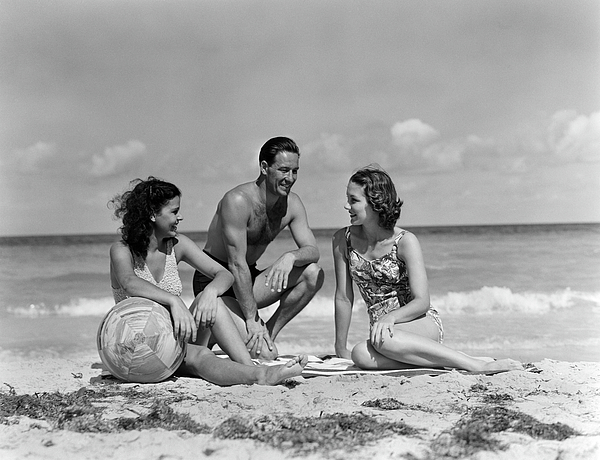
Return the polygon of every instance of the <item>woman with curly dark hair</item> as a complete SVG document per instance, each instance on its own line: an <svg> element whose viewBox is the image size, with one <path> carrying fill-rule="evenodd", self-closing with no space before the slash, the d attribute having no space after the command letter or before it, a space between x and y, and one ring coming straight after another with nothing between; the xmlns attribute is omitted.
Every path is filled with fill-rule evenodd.
<svg viewBox="0 0 600 460"><path fill-rule="evenodd" d="M366 369L400 369L414 367L442 367L457 368L473 371L487 371L523 368L519 362L508 359L491 362L466 355L443 345L443 329L438 313L430 304L426 271L419 242L414 234L396 226L402 205L390 176L378 166L370 165L356 171L350 178L347 188L347 203L344 208L349 212L351 226L338 230L333 237L333 253L336 279L335 302L335 349L337 356L352 360L360 367ZM346 347L354 299L352 282L357 285L366 304L370 322L370 340L359 343L351 351Z"/></svg>
<svg viewBox="0 0 600 460"><path fill-rule="evenodd" d="M164 305L170 311L176 336L187 343L185 358L178 372L184 374L197 376L220 385L245 384L275 384L287 378L300 375L307 361L306 355L297 356L286 364L274 366L254 365L221 295L231 287L233 280L231 273L204 253L192 240L178 232L178 225L183 218L180 213L181 192L175 185L150 176L146 181L139 179L132 181L133 188L111 200L117 218L122 219L121 235L122 240L112 245L110 251L110 275L114 298L117 303L129 297L143 297ZM212 279L205 289L196 296L188 310L181 297L182 285L177 266L182 260ZM218 358L207 346L211 335L231 359Z"/></svg>

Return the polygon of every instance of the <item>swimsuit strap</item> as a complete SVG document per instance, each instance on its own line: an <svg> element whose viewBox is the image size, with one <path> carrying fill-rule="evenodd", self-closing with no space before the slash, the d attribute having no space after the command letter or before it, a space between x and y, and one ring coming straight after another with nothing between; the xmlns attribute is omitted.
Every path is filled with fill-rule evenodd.
<svg viewBox="0 0 600 460"><path fill-rule="evenodd" d="M396 256L397 258L397 247L398 243L402 237L403 237L406 232L406 230L402 229L398 236L394 239L394 244L391 251L395 258ZM350 237L351 237L350 231L350 227L346 227L345 233L345 237L347 246L347 248L349 252L353 250L351 243Z"/></svg>
<svg viewBox="0 0 600 460"><path fill-rule="evenodd" d="M395 238L393 247L391 252L395 259L396 257L397 259L397 247L398 243L402 237L403 237L406 232L406 230L401 230L401 231L397 237Z"/></svg>
<svg viewBox="0 0 600 460"><path fill-rule="evenodd" d="M348 251L351 251L352 249L350 238L350 227L348 226L345 231L345 237Z"/></svg>

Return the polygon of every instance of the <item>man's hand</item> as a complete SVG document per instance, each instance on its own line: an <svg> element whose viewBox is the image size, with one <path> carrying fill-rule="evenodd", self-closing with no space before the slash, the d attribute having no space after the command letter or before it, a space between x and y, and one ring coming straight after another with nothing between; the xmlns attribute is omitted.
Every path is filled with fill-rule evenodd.
<svg viewBox="0 0 600 460"><path fill-rule="evenodd" d="M266 342L269 351L273 351L273 342L267 329L265 324L256 313L255 318L246 320L246 325L248 333L248 338L246 344L248 351L254 356L259 356L261 352L263 341Z"/></svg>
<svg viewBox="0 0 600 460"><path fill-rule="evenodd" d="M284 253L271 267L266 276L265 285L273 291L281 292L286 290L288 285L288 278L294 266L295 256L289 253Z"/></svg>
<svg viewBox="0 0 600 460"><path fill-rule="evenodd" d="M218 296L210 295L205 289L195 298L190 308L193 315L195 325L199 330L210 328L214 325L216 319L218 306Z"/></svg>
<svg viewBox="0 0 600 460"><path fill-rule="evenodd" d="M174 334L176 339L182 340L186 343L190 342L195 342L196 339L197 329L193 316L183 302L180 297L175 297L170 307L170 311L173 321Z"/></svg>

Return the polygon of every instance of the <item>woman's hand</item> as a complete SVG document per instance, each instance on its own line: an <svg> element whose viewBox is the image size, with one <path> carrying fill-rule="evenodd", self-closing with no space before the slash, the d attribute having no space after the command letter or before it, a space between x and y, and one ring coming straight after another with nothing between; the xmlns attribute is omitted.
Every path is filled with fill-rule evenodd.
<svg viewBox="0 0 600 460"><path fill-rule="evenodd" d="M179 296L175 296L170 306L170 312L173 320L174 334L177 339L182 340L186 343L196 341L197 328L192 315Z"/></svg>
<svg viewBox="0 0 600 460"><path fill-rule="evenodd" d="M384 315L372 326L371 330L370 339L372 344L376 344L380 345L386 340L384 339L392 338L394 333L394 328L395 322L393 317L389 314Z"/></svg>
<svg viewBox="0 0 600 460"><path fill-rule="evenodd" d="M190 308L194 319L194 323L197 328L201 330L211 328L214 324L216 319L218 307L218 298L216 295L212 295L207 289L197 295Z"/></svg>

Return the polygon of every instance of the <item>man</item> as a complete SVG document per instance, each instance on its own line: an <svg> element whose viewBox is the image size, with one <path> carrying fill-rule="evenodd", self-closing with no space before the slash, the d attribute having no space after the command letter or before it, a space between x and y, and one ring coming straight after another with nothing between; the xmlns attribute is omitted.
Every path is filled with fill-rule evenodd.
<svg viewBox="0 0 600 460"><path fill-rule="evenodd" d="M223 295L236 298L237 302L225 300L252 356L273 360L278 355L274 341L281 329L307 305L323 284L324 275L322 270L317 264L319 253L314 235L309 227L305 209L301 200L291 189L297 178L300 153L295 141L285 137L275 137L266 142L260 150L259 159L260 173L256 181L241 184L226 193L220 202L209 228L204 251L231 271L235 279L233 289ZM287 226L298 248L284 253L269 267L261 272L256 266L257 261L280 232ZM193 281L194 294L198 295L211 280L196 270ZM272 304L279 300L279 306L266 324L259 317L258 310Z"/></svg>

